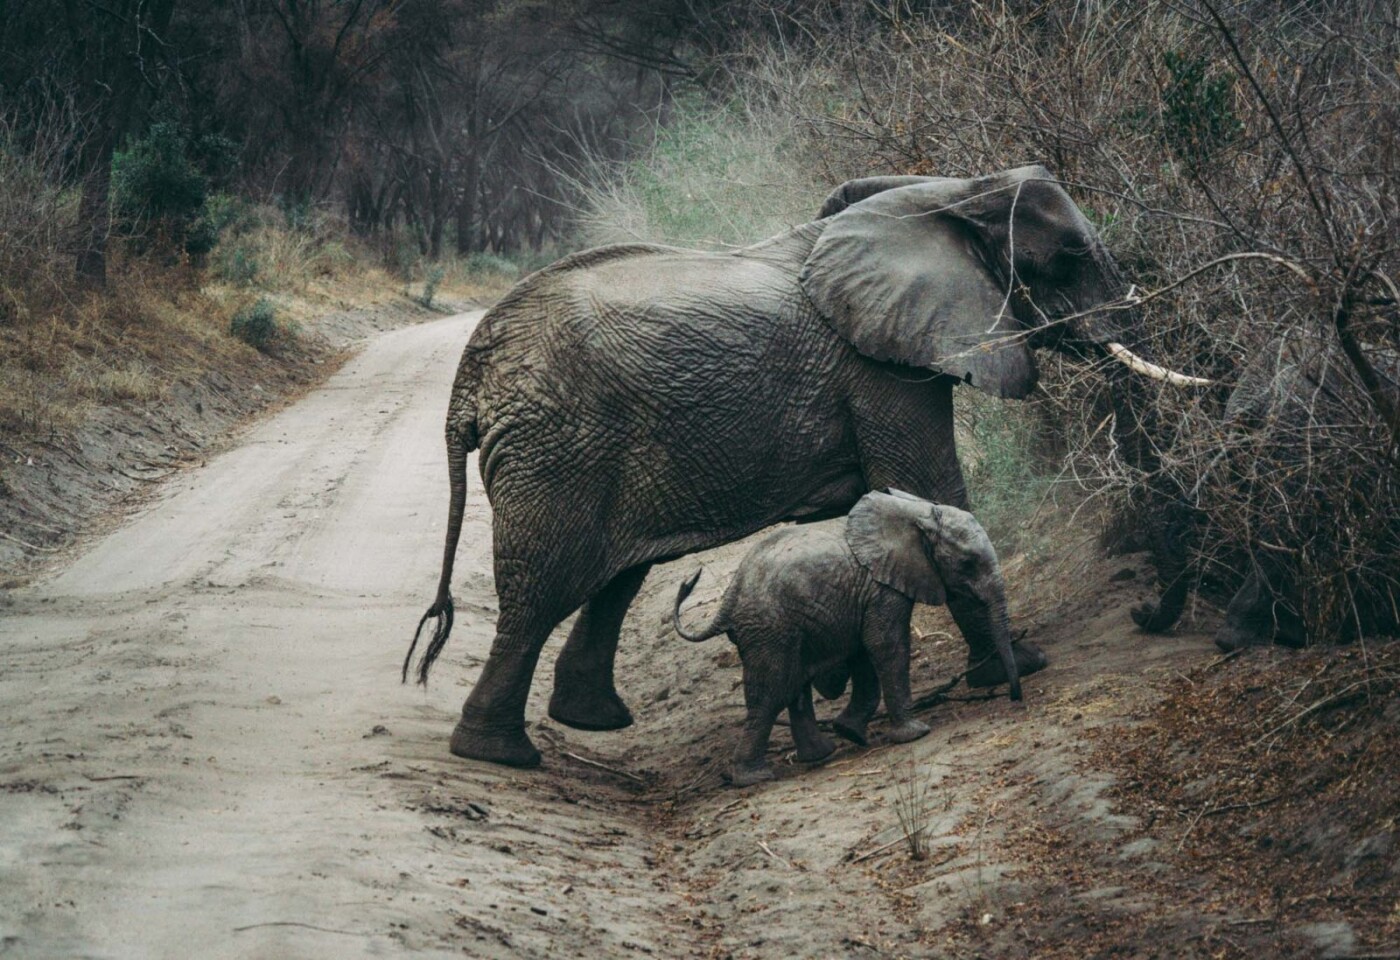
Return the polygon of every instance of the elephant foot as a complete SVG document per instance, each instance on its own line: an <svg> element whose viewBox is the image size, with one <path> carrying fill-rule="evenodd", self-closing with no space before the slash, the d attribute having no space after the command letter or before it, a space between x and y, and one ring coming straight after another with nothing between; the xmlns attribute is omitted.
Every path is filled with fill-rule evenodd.
<svg viewBox="0 0 1400 960"><path fill-rule="evenodd" d="M1163 613L1159 604L1148 602L1132 608L1130 612L1132 619L1142 631L1155 634L1164 633L1173 627L1177 619Z"/></svg>
<svg viewBox="0 0 1400 960"><path fill-rule="evenodd" d="M928 734L931 728L925 723L912 718L899 723L892 724L888 732L889 739L896 743L904 743L919 739Z"/></svg>
<svg viewBox="0 0 1400 960"><path fill-rule="evenodd" d="M1009 681L999 657L993 655L968 673L966 679L969 688L992 687ZM1040 648L1028 642L1020 641L1012 645L1019 676L1023 678L1044 669L1048 664L1048 659ZM970 653L969 663L977 663L976 655Z"/></svg>
<svg viewBox="0 0 1400 960"><path fill-rule="evenodd" d="M730 772L729 778L732 785L736 787L744 787L774 780L775 776L767 761L761 761L755 764L743 763L735 763Z"/></svg>
<svg viewBox="0 0 1400 960"><path fill-rule="evenodd" d="M633 724L633 715L615 691L611 689L601 689L595 684L577 680L563 684L557 680L548 709L548 715L558 722L573 728L588 731L606 731L623 729Z"/></svg>
<svg viewBox="0 0 1400 960"><path fill-rule="evenodd" d="M860 746L868 746L867 732L867 726L865 722L859 722L843 716L839 716L832 721L833 732L845 739Z"/></svg>
<svg viewBox="0 0 1400 960"><path fill-rule="evenodd" d="M1270 646L1275 640L1270 632L1255 632L1227 625L1219 630L1214 637L1214 642L1218 649L1225 653L1232 653L1253 647ZM1281 644L1289 647L1295 644Z"/></svg>
<svg viewBox="0 0 1400 960"><path fill-rule="evenodd" d="M453 732L450 743L450 752L458 757L485 761L512 767L531 768L539 766L542 757L522 728L504 729L498 725L493 725L470 719L464 715L458 722Z"/></svg>
<svg viewBox="0 0 1400 960"><path fill-rule="evenodd" d="M828 758L836 750L836 743L830 738L823 735L812 739L807 743L798 745L796 753L797 758L800 762L811 764L818 763Z"/></svg>

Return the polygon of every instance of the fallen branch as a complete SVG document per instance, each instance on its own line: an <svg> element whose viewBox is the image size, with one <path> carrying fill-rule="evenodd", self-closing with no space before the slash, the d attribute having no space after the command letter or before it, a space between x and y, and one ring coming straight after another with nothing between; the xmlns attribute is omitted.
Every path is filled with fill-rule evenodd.
<svg viewBox="0 0 1400 960"><path fill-rule="evenodd" d="M568 751L562 751L564 755L581 763L627 779L645 786L648 781L642 777L631 773L576 754Z"/></svg>
<svg viewBox="0 0 1400 960"><path fill-rule="evenodd" d="M794 868L792 864L772 851L763 840L757 840L758 846L770 857L790 869Z"/></svg>
<svg viewBox="0 0 1400 960"><path fill-rule="evenodd" d="M850 860L852 864L860 863L887 851L897 845L908 841L910 837L902 834L900 836L889 842L873 850L867 852ZM914 832L915 834L919 833L927 829L927 826L917 828Z"/></svg>
<svg viewBox="0 0 1400 960"><path fill-rule="evenodd" d="M58 547L47 547L30 543L12 535L0 531L0 537L12 541L32 550L50 553L57 552L62 548Z"/></svg>

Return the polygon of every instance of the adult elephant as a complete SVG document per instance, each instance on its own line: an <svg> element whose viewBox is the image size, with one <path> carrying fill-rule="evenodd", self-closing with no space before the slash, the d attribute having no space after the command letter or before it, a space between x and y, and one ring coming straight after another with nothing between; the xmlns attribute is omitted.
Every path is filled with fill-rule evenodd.
<svg viewBox="0 0 1400 960"><path fill-rule="evenodd" d="M1216 511L1247 511L1249 524L1233 523L1233 530L1248 529L1250 538L1243 546L1244 577L1228 602L1214 642L1224 653L1271 643L1300 648L1311 640L1300 603L1302 528L1333 541L1340 537L1332 515L1345 504L1328 505L1326 497L1344 495L1342 488L1363 473L1355 451L1373 449L1377 439L1366 434L1375 417L1367 391L1333 334L1325 330L1315 333L1294 330L1254 348L1227 400L1221 433L1225 443L1195 487ZM1201 577L1190 556L1201 549L1200 536L1212 526L1210 511L1168 491L1157 490L1149 514L1155 518L1149 533L1162 591L1159 599L1133 609L1133 618L1145 633L1166 633L1182 615L1191 585ZM1393 570L1359 564L1346 588L1352 600L1334 630L1338 637L1393 633L1400 625L1400 597ZM1394 485L1375 485L1371 477L1362 480L1372 511L1372 550L1384 557L1400 553L1400 529L1393 512ZM1400 354L1371 346L1368 357L1382 391L1400 404Z"/></svg>
<svg viewBox="0 0 1400 960"><path fill-rule="evenodd" d="M623 616L652 564L738 539L777 522L843 514L868 490L893 487L966 510L968 501L954 443L952 389L959 381L1000 397L1024 398L1037 382L1032 347L1043 344L1084 352L1122 351L1112 314L1074 315L1121 296L1125 288L1109 255L1071 198L1042 166L1029 166L978 179L899 177L851 181L830 195L818 219L757 245L725 254L635 244L602 247L570 256L524 279L483 319L466 346L452 391L446 427L451 503L438 597L418 626L436 617L435 630L418 668L423 682L452 627L451 575L464 507L467 454L480 449L480 471L492 508L499 619L491 652L450 741L456 755L518 766L535 765L540 757L524 730L524 705L542 645L558 622L583 607L555 667L550 717L580 729L618 729L632 721L613 684L614 654ZM993 650L971 646L969 684L989 687L1006 679ZM983 608L953 600L950 609L965 638L994 637ZM1023 677L1046 665L1040 650L1022 643L1015 653ZM1140 369L1160 372L1123 351Z"/></svg>

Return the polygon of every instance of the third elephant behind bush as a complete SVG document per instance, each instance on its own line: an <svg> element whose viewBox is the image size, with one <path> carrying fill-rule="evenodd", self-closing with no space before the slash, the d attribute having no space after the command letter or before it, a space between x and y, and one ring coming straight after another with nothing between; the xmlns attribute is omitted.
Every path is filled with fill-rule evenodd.
<svg viewBox="0 0 1400 960"><path fill-rule="evenodd" d="M1226 404L1221 441L1197 455L1205 463L1198 478L1165 476L1158 487L1150 533L1163 592L1158 600L1133 610L1134 620L1147 632L1166 632L1181 617L1190 586L1203 576L1190 561L1192 554L1238 556L1244 580L1219 575L1234 590L1214 641L1223 652L1272 643L1299 647L1317 638L1308 623L1341 640L1400 630L1400 476L1382 452L1390 440L1377 418L1366 390L1332 334L1295 330L1254 349ZM1380 348L1368 348L1381 388L1400 402L1400 354ZM1232 542L1202 542L1204 533L1226 531ZM1377 451L1369 464L1359 453Z"/></svg>

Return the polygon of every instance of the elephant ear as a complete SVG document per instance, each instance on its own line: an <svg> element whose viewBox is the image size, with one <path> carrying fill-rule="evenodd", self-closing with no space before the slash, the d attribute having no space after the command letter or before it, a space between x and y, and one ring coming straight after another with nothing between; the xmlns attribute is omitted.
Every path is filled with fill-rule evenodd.
<svg viewBox="0 0 1400 960"><path fill-rule="evenodd" d="M939 181L945 178L905 175L862 178L846 181L828 195L818 213L818 219L823 219L841 212L852 205L884 191L911 185Z"/></svg>
<svg viewBox="0 0 1400 960"><path fill-rule="evenodd" d="M1011 174L977 180L936 179L882 190L830 217L805 264L800 278L804 291L829 324L863 356L953 375L997 397L1024 398L1035 385L1036 373L1030 349L1014 317L998 234L1006 235L1013 204L1024 181Z"/></svg>
<svg viewBox="0 0 1400 960"><path fill-rule="evenodd" d="M929 519L932 509L930 502L906 495L898 496L873 491L864 496L849 513L846 526L846 542L857 560L876 581L895 590L917 602L928 604L943 604L946 598L944 587L925 551L923 537L917 521Z"/></svg>

